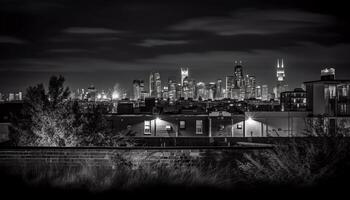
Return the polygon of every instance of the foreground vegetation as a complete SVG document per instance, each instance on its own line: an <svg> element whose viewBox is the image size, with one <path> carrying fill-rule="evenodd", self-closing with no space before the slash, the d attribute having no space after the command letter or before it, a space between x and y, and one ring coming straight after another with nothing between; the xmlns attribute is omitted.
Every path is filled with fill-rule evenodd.
<svg viewBox="0 0 350 200"><path fill-rule="evenodd" d="M210 188L215 190L236 191L251 189L283 187L297 189L320 187L341 186L341 180L349 179L349 145L341 139L325 139L316 144L297 142L286 145L281 145L274 150L254 151L233 153L224 151L222 158L216 160L209 155L197 162L189 164L180 159L173 163L166 163L159 161L149 163L145 162L135 168L134 163L121 155L111 160L110 165L98 166L93 166L88 163L83 164L79 167L69 167L46 165L31 167L22 167L5 170L18 178L27 186L39 188L51 188L69 190L77 190L81 189L95 193L114 191L129 191L155 189L160 187L184 189L203 188Z"/></svg>

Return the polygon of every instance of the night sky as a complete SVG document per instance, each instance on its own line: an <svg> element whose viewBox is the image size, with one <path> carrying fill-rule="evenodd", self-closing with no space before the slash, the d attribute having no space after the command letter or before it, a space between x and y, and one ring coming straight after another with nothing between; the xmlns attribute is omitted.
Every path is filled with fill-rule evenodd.
<svg viewBox="0 0 350 200"><path fill-rule="evenodd" d="M0 0L0 92L6 92L23 90L30 85L48 81L50 75L64 74L71 89L86 88L93 83L98 90L112 88L117 82L130 93L133 79L147 79L151 71L159 71L164 82L169 77L180 79L180 67L189 67L191 76L198 81L209 82L233 74L234 60L243 60L244 73L255 74L258 84L268 84L271 90L276 80L274 67L278 58L283 58L285 62L287 81L291 88L300 87L301 82L319 79L320 69L333 66L336 70L336 78L350 79L349 55L350 49L348 7L339 1L256 1L238 0L232 1L143 1L63 0Z"/></svg>

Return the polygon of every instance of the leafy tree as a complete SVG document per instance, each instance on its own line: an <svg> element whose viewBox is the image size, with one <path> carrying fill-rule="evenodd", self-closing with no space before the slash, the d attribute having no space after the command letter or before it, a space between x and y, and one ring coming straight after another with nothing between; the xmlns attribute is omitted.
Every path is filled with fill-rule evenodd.
<svg viewBox="0 0 350 200"><path fill-rule="evenodd" d="M77 142L77 134L81 129L81 125L76 123L76 117L72 111L72 106L66 101L70 93L68 88L63 85L65 80L62 76L56 77L57 76L52 76L49 81L48 91L47 93L42 83L36 86L28 88L24 100L24 108L23 110L25 118L22 122L18 121L14 124L18 126L14 128L16 133L15 140L17 145L40 146L76 146Z"/></svg>
<svg viewBox="0 0 350 200"><path fill-rule="evenodd" d="M100 105L94 105L83 110L77 101L67 101L70 94L68 87L64 87L64 83L65 79L61 76L52 76L49 81L48 91L46 91L43 84L38 84L37 86L29 87L26 92L23 112L24 120L13 120L12 139L16 145L21 146L116 146L125 145L130 146L134 144L134 133L129 130L118 133L112 133L111 127L105 115L104 107Z"/></svg>

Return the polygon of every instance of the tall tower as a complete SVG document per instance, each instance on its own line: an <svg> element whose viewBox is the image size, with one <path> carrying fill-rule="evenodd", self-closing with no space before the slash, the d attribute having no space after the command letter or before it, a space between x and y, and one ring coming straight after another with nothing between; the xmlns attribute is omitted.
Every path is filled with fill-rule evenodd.
<svg viewBox="0 0 350 200"><path fill-rule="evenodd" d="M133 83L133 96L134 100L139 100L141 97L141 84L140 80L134 80Z"/></svg>
<svg viewBox="0 0 350 200"><path fill-rule="evenodd" d="M181 86L183 86L183 82L185 78L189 76L189 72L188 68L181 68Z"/></svg>
<svg viewBox="0 0 350 200"><path fill-rule="evenodd" d="M153 72L150 74L149 81L149 89L150 97L160 98L162 97L161 92L162 88L161 87L161 81L160 74L158 72L154 73Z"/></svg>
<svg viewBox="0 0 350 200"><path fill-rule="evenodd" d="M273 91L275 95L275 100L277 100L277 102L280 98L280 94L285 91L288 90L288 86L285 81L285 67L282 59L280 64L279 60L278 58L277 63L276 70L277 84L274 88Z"/></svg>
<svg viewBox="0 0 350 200"><path fill-rule="evenodd" d="M279 64L279 60L277 60L277 66L276 73L277 79L279 82L283 82L285 78L285 73L284 69L283 58L281 61L281 65Z"/></svg>
<svg viewBox="0 0 350 200"><path fill-rule="evenodd" d="M155 82L154 73L151 73L149 77L149 96L151 97L155 97L155 89L156 91L155 86Z"/></svg>
<svg viewBox="0 0 350 200"><path fill-rule="evenodd" d="M156 98L160 99L161 97L162 99L162 93L161 80L160 75L158 72L154 74L155 85L156 93Z"/></svg>
<svg viewBox="0 0 350 200"><path fill-rule="evenodd" d="M243 75L243 67L240 65L236 65L234 71L235 82L234 85L235 87L239 88L243 87L244 78Z"/></svg>

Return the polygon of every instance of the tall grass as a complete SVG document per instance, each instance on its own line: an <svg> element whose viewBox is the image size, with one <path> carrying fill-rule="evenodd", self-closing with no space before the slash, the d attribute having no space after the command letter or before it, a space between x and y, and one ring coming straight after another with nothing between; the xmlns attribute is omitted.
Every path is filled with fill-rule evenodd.
<svg viewBox="0 0 350 200"><path fill-rule="evenodd" d="M315 186L321 182L336 176L339 172L339 165L349 164L348 159L349 158L348 147L344 141L336 138L323 138L318 141L318 143L296 142L294 141L286 145L279 144L274 151L262 151L251 154L244 153L244 159L238 161L238 167L242 174L248 182L273 184L277 185L286 184L301 187Z"/></svg>
<svg viewBox="0 0 350 200"><path fill-rule="evenodd" d="M301 187L308 186L314 186L325 180L335 177L344 172L348 173L349 161L348 145L340 141L327 140L323 140L318 143L293 142L287 145L279 145L275 150L255 151L221 154L224 158L217 159L224 162L190 162L180 159L173 162L164 162L160 160L149 162L146 157L135 165L130 159L121 154L114 156L104 166L96 166L96 164L87 162L75 167L48 165L24 166L11 169L12 173L19 175L26 184L33 186L67 189L85 189L92 192L141 189L163 187L177 187L186 188L207 187L219 189L239 189L243 186L258 187L262 184L274 186L275 185L288 185ZM216 154L211 157L219 158Z"/></svg>
<svg viewBox="0 0 350 200"><path fill-rule="evenodd" d="M27 167L20 167L12 173L20 176L26 184L36 187L45 187L65 189L86 189L93 192L98 192L110 190L125 190L142 189L156 187L184 187L188 188L195 187L228 188L232 180L226 174L227 169L219 169L214 167L189 164L180 160L177 162L165 163L157 161L149 163L142 163L135 169L130 162L121 156L111 158L110 165L98 166L83 162L81 166L74 167L47 165L39 165Z"/></svg>

